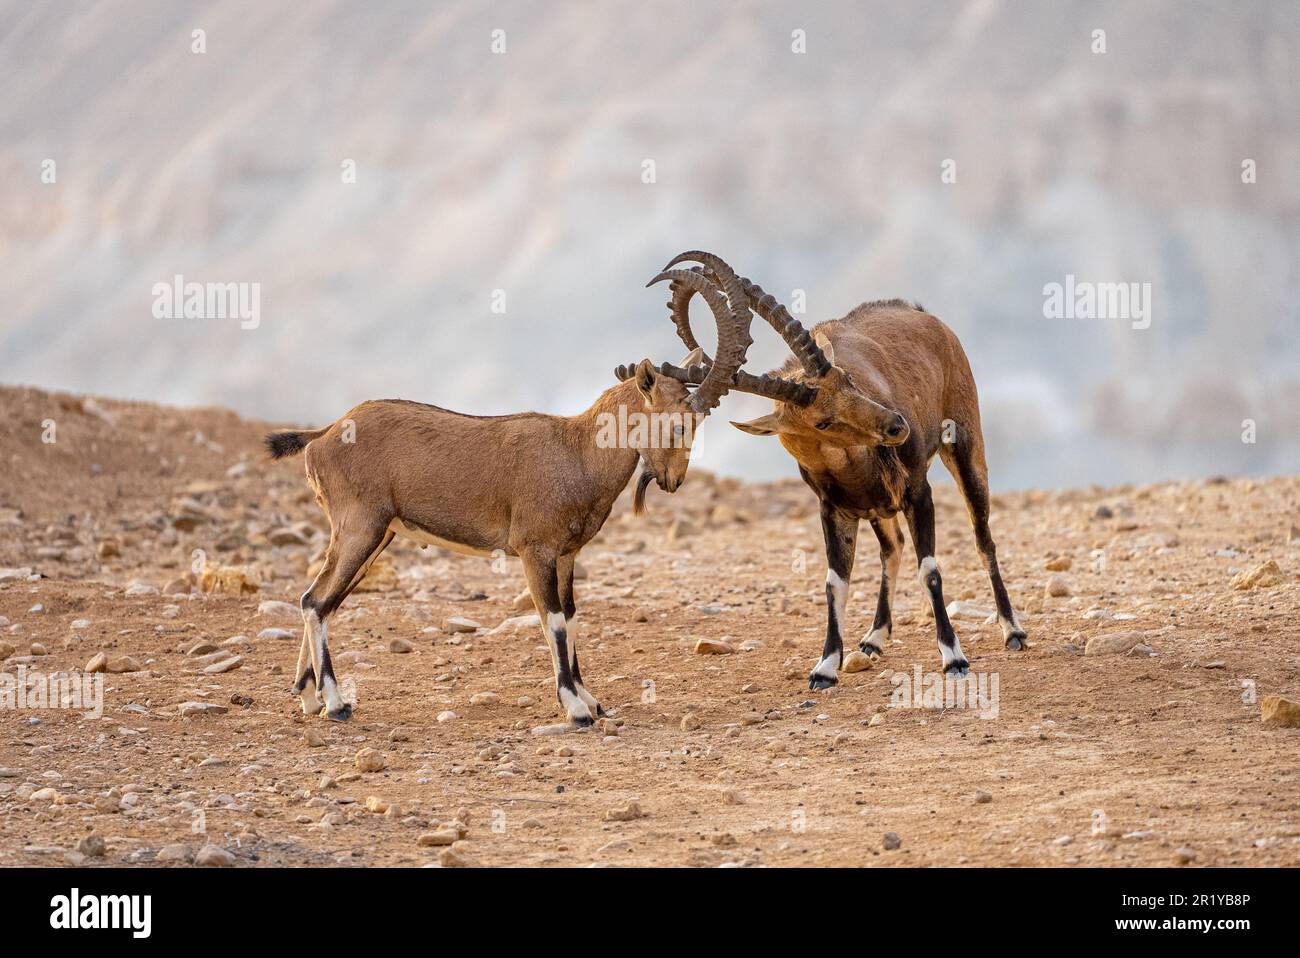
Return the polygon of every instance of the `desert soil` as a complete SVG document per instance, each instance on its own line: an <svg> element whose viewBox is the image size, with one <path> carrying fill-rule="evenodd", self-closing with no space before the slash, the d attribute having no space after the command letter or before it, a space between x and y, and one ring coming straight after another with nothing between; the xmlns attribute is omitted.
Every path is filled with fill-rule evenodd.
<svg viewBox="0 0 1300 958"><path fill-rule="evenodd" d="M524 584L517 561L467 558L398 542L331 623L333 659L357 708L346 724L303 715L290 689L302 629L294 605L327 533L297 460L264 462L258 440L268 427L217 409L184 410L3 387L0 399L0 672L27 680L84 669L100 652L114 670L104 674L102 719L69 708L0 711L0 864L186 864L206 845L202 861L240 865L591 865L1294 865L1300 862L1300 730L1262 723L1260 700L1270 693L1300 699L1300 478L1233 479L996 495L993 524L1005 577L1033 647L1026 653L1005 652L963 506L950 484L936 486L941 567L947 600L963 603L955 624L975 672L998 677L996 718L973 709L894 708L894 674L939 668L933 625L914 575L901 576L893 641L883 658L821 693L806 687L824 635L824 564L815 499L798 481L751 485L695 472L674 497L651 490L649 516L632 518L625 493L602 533L583 553L577 631L583 674L612 717L597 728L552 735L534 731L561 722L544 641L535 626L508 626ZM864 527L848 613L852 642L869 629L880 571L874 536ZM1143 645L1130 653L1084 655L1089 639L1130 631ZM1281 570L1250 589L1229 582L1271 560ZM235 592L204 592L193 569L204 564ZM699 639L726 640L732 654L696 654ZM476 632L448 632L452 615L482 624ZM183 702L209 706L183 718Z"/></svg>

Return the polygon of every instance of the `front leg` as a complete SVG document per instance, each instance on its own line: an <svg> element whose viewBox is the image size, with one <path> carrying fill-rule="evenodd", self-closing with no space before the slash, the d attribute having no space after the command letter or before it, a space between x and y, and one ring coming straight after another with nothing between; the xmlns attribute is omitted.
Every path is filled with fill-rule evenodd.
<svg viewBox="0 0 1300 958"><path fill-rule="evenodd" d="M815 690L827 688L838 683L837 674L843 659L842 625L846 603L848 588L854 562L859 520L844 513L823 499L821 503L821 514L828 568L826 582L827 614L827 632L821 659L810 675L809 687Z"/></svg>
<svg viewBox="0 0 1300 958"><path fill-rule="evenodd" d="M567 620L559 594L558 558L552 551L542 548L517 549L521 557L532 597L540 618L543 632L551 652L556 683L557 699L572 721L579 726L590 726L595 722L591 709L578 693L572 669L572 661L570 657Z"/></svg>
<svg viewBox="0 0 1300 958"><path fill-rule="evenodd" d="M594 715L603 717L605 712L593 695L586 689L582 677L576 649L576 630L574 624L576 613L576 601L573 587L574 569L577 553L557 558L557 572L561 605L568 627L568 640L569 662L577 693Z"/></svg>
<svg viewBox="0 0 1300 958"><path fill-rule="evenodd" d="M921 584L930 594L944 672L959 677L967 674L969 666L947 615L942 593L942 581L935 555L934 510L930 486L924 479L922 485L909 499L906 510L908 522L918 558L919 577Z"/></svg>
<svg viewBox="0 0 1300 958"><path fill-rule="evenodd" d="M880 545L882 573L876 612L871 631L860 641L859 649L867 655L881 656L892 634L892 615L893 595L897 581L903 545L903 539L896 516L885 519L870 519Z"/></svg>

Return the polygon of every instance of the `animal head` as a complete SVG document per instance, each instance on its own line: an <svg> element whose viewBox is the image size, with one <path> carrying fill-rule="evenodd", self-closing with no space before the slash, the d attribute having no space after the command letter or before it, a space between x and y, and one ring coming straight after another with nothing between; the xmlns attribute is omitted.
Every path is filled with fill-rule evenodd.
<svg viewBox="0 0 1300 958"><path fill-rule="evenodd" d="M721 258L703 251L690 251L675 258L647 286L667 280L672 281L676 301L678 283L689 283L703 293L717 325L717 359L707 357L686 326L679 325L679 332L691 351L678 367L665 363L656 369L648 360L615 368L619 380L633 379L654 425L649 442L631 443L640 452L642 465L633 506L637 514L643 510L645 492L651 480L670 493L680 486L689 465L690 445L695 430L735 382L752 340L749 334L751 311L741 280ZM707 288L695 286L703 281L701 272L672 269L677 263L690 259L703 264L709 271Z"/></svg>
<svg viewBox="0 0 1300 958"><path fill-rule="evenodd" d="M676 258L658 279L671 278L670 315L682 340L693 349L698 345L689 326L688 308L690 298L698 292L717 314L719 301L740 302L765 320L784 339L794 355L795 370L789 375L752 375L739 368L734 374L733 389L775 399L774 412L746 423L732 423L738 428L755 435L797 437L840 446L899 446L908 439L909 425L901 414L869 396L843 367L836 365L833 344L823 332L814 339L775 298L747 278L737 277L728 266L726 279L719 273L716 257L709 259L708 254L686 253ZM702 365L692 368L661 367L660 371L685 383L702 382L706 371L713 373L708 356L702 356ZM690 258L704 265L685 270L671 270L672 265Z"/></svg>
<svg viewBox="0 0 1300 958"><path fill-rule="evenodd" d="M814 344L826 361L825 371L812 376L805 371L786 381L797 383L813 394L801 390L796 398L777 399L771 413L746 422L731 422L735 427L753 435L765 436L782 435L838 446L897 446L905 442L909 434L908 424L902 415L863 393L847 371L835 364L833 347L825 334L818 334Z"/></svg>
<svg viewBox="0 0 1300 958"><path fill-rule="evenodd" d="M644 359L635 368L633 378L644 407L638 411L640 417L629 425L628 444L640 452L642 471L638 483L637 501L643 505L645 487L653 480L666 492L675 492L684 480L689 466L690 453L695 429L704 417L696 413L691 401L691 393L683 383L656 371L650 360ZM700 358L692 353L682 364L688 366Z"/></svg>

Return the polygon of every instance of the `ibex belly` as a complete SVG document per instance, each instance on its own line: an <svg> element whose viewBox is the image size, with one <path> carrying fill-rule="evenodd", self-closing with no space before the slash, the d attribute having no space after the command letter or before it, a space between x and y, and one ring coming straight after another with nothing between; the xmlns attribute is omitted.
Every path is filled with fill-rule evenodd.
<svg viewBox="0 0 1300 958"><path fill-rule="evenodd" d="M421 528L411 526L405 523L399 518L394 518L389 524L388 529L399 536L423 545L433 545L459 554L471 556L491 556L495 550L479 546L471 545L439 537Z"/></svg>

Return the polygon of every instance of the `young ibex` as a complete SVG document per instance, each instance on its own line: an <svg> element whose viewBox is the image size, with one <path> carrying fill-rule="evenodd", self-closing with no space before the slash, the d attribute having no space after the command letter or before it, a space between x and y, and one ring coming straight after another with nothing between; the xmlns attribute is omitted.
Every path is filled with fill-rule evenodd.
<svg viewBox="0 0 1300 958"><path fill-rule="evenodd" d="M881 655L892 632L891 603L904 543L896 514L904 513L917 554L921 585L929 591L945 673L965 676L969 667L946 612L935 551L934 508L926 471L937 452L964 495L979 551L990 578L1006 649L1023 651L1027 643L1002 580L989 527L989 492L976 386L966 357L954 332L919 306L899 300L866 302L841 319L819 323L811 337L778 301L746 278L739 279L749 306L783 337L795 355L779 370L759 377L737 372L732 388L776 399L773 413L734 426L753 435L776 436L796 460L802 477L818 496L827 557L827 631L822 657L810 675L811 689L834 686L843 657L842 626L860 519L869 521L880 543L882 577L873 625L859 645L868 654ZM697 291L716 310L720 296L713 264L672 272L671 316L684 342L695 348L686 309ZM659 372L685 383L702 381L711 368L705 355L701 365L686 369L664 365ZM705 261L688 252L669 264L669 270L683 260Z"/></svg>
<svg viewBox="0 0 1300 958"><path fill-rule="evenodd" d="M656 372L648 359L638 363L629 380L606 390L587 411L571 417L530 413L482 418L405 400L365 401L329 427L313 431L277 432L265 440L275 459L305 451L306 476L330 522L331 533L322 568L300 601L305 626L294 686L305 712L343 721L350 717L352 705L341 698L328 651L326 622L396 535L475 556L500 552L520 558L553 660L557 698L573 722L587 726L603 711L585 688L569 629L575 610L573 571L577 552L597 534L640 460L644 467L635 492L638 509L650 480L671 493L683 482L689 463L691 429L715 407L746 357L750 314L737 281L723 263L709 259L715 277L733 289L733 307L714 297L720 355L692 395L683 383ZM625 423L639 415L656 423L670 422L667 443L652 427L612 437L611 422ZM685 365L700 360L694 352Z"/></svg>

